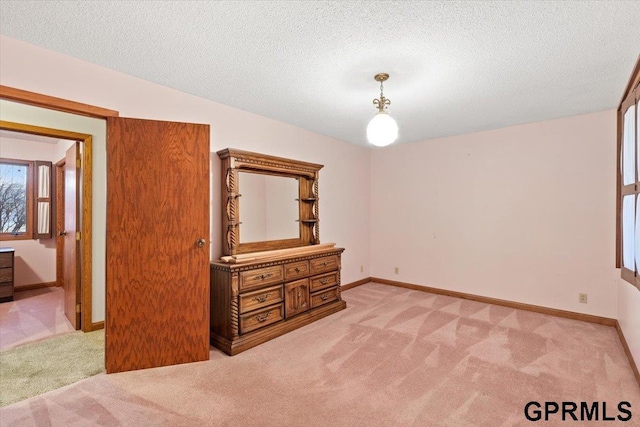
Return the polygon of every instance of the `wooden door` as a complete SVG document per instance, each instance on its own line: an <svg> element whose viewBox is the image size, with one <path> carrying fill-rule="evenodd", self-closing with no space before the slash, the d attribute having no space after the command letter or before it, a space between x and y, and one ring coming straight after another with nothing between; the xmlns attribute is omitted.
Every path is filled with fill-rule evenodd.
<svg viewBox="0 0 640 427"><path fill-rule="evenodd" d="M56 223L55 231L56 239L56 285L60 287L64 287L64 238L65 220L64 213L65 209L64 194L64 181L65 177L64 173L66 161L66 156L56 164L55 195L55 207L56 211L55 215Z"/></svg>
<svg viewBox="0 0 640 427"><path fill-rule="evenodd" d="M210 157L208 125L202 125L110 117L107 122L107 207L106 272L106 368L108 373L208 360L209 356L209 245L210 216L209 167Z"/></svg>
<svg viewBox="0 0 640 427"><path fill-rule="evenodd" d="M303 312L309 310L309 279L303 279L297 281L285 284L285 314L286 318L290 318L295 315Z"/></svg>
<svg viewBox="0 0 640 427"><path fill-rule="evenodd" d="M65 315L76 330L81 329L80 296L79 263L77 262L78 244L77 233L78 229L77 219L79 218L78 211L78 188L77 184L80 176L79 165L80 151L78 142L76 142L66 152L64 171L64 229L63 233L64 239L63 273L64 283Z"/></svg>

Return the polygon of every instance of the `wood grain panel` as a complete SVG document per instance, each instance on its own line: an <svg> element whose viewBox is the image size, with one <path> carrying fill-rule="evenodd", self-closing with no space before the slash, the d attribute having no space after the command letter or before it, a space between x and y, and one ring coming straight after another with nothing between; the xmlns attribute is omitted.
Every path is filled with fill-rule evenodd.
<svg viewBox="0 0 640 427"><path fill-rule="evenodd" d="M255 291L242 294L239 299L239 311L241 314L263 307L269 306L283 301L284 298L282 285L278 285L266 288Z"/></svg>
<svg viewBox="0 0 640 427"><path fill-rule="evenodd" d="M346 308L346 301L339 300L300 314L291 319L275 323L267 327L258 329L232 340L212 332L211 339L212 345L232 356L301 327L342 310Z"/></svg>
<svg viewBox="0 0 640 427"><path fill-rule="evenodd" d="M311 274L316 274L337 269L340 266L337 255L333 255L325 257L321 258L313 259L310 262Z"/></svg>
<svg viewBox="0 0 640 427"><path fill-rule="evenodd" d="M290 252L273 257L255 259L249 256L236 263L218 262L211 262L211 344L225 352L233 355L315 320L345 308L347 304L341 300L339 284L340 280L340 256L344 249L331 246L322 249L309 251ZM305 268L313 259L333 257L337 261L336 270L319 275L314 278L330 276L334 279L335 300L320 304L316 309L310 310L310 268ZM304 272L304 278L267 285L259 284L259 288L247 292L239 287L240 277L253 277L267 273L273 268L283 272L289 270L295 274ZM284 311L285 319L271 324L264 324L267 320L262 321L263 326L248 331L245 320L264 309L279 304L284 297ZM250 301L257 297L264 302L264 308L259 301ZM268 298L275 298L275 302L269 303ZM295 266L299 266L299 272L295 272Z"/></svg>
<svg viewBox="0 0 640 427"><path fill-rule="evenodd" d="M311 280L310 291L313 292L330 287L338 285L338 273L333 273L325 275L312 277Z"/></svg>
<svg viewBox="0 0 640 427"><path fill-rule="evenodd" d="M64 274L64 309L65 315L76 331L81 325L80 313L76 311L76 307L79 301L80 291L80 283L81 277L79 273L80 265L77 257L79 246L76 233L79 229L78 200L78 192L80 189L80 179L79 168L77 162L79 159L79 143L75 142L66 152L65 169L65 205L64 230L66 234L64 236L63 270Z"/></svg>
<svg viewBox="0 0 640 427"><path fill-rule="evenodd" d="M210 328L211 334L216 334L228 337L233 336L231 320L233 316L231 315L232 301L237 301L238 295L238 289L237 285L238 279L238 273L230 274L218 269L210 269L210 284L211 288L210 295L210 310L211 314L210 321ZM234 316L237 326L238 316L237 310ZM231 283L235 281L235 292Z"/></svg>
<svg viewBox="0 0 640 427"><path fill-rule="evenodd" d="M309 278L293 282L284 284L285 292L285 317L288 319L298 314L310 310L309 297Z"/></svg>
<svg viewBox="0 0 640 427"><path fill-rule="evenodd" d="M311 295L311 308L315 308L322 305L329 303L338 299L339 298L338 287L333 287L335 288L328 289L315 293Z"/></svg>
<svg viewBox="0 0 640 427"><path fill-rule="evenodd" d="M264 309L245 314L240 317L240 333L243 334L283 320L284 316L284 311L283 304L281 303L274 306L268 307Z"/></svg>
<svg viewBox="0 0 640 427"><path fill-rule="evenodd" d="M99 118L116 117L120 114L116 111L77 102L41 94L11 87L0 85L0 97L9 100L60 111L86 116Z"/></svg>
<svg viewBox="0 0 640 427"><path fill-rule="evenodd" d="M309 265L309 261L305 260L304 261L300 261L286 264L284 267L285 271L285 280L293 280L302 277L308 276L310 270Z"/></svg>
<svg viewBox="0 0 640 427"><path fill-rule="evenodd" d="M55 218L56 216L55 232L54 233L56 241L56 278L57 286L64 286L64 237L61 233L64 229L64 210L65 206L64 195L64 173L66 161L66 157L56 164L56 185L55 189L56 195L56 201L55 205L56 213Z"/></svg>
<svg viewBox="0 0 640 427"><path fill-rule="evenodd" d="M106 302L107 306L106 331L106 367L108 373L207 360L209 353L209 126L134 119L109 118L107 148L107 205ZM205 240L201 248L196 244L200 238Z"/></svg>
<svg viewBox="0 0 640 427"><path fill-rule="evenodd" d="M319 244L318 211L318 173L322 165L228 148L217 152L221 160L222 245L223 254L229 256L264 251L300 247ZM245 243L240 243L241 217L238 200L239 196L238 173L242 170L265 174L295 177L299 182L299 238Z"/></svg>
<svg viewBox="0 0 640 427"><path fill-rule="evenodd" d="M0 268L8 267L12 267L13 265L13 254L11 253L0 253Z"/></svg>
<svg viewBox="0 0 640 427"><path fill-rule="evenodd" d="M263 286L270 284L282 282L284 278L283 268L282 265L277 265L249 271L240 272L240 290L246 290Z"/></svg>
<svg viewBox="0 0 640 427"><path fill-rule="evenodd" d="M5 282L12 282L13 278L13 268L8 267L10 268L4 268L0 269L0 283Z"/></svg>
<svg viewBox="0 0 640 427"><path fill-rule="evenodd" d="M92 331L92 264L93 260L92 255L92 233L93 229L92 214L92 189L93 147L92 136L87 136L81 145L81 164L80 171L82 183L82 191L80 207L82 237L80 241L80 250L81 255L80 259L81 307L81 320L83 331L87 332Z"/></svg>
<svg viewBox="0 0 640 427"><path fill-rule="evenodd" d="M12 300L14 293L14 289L12 284L10 283L0 283L0 298L11 298Z"/></svg>

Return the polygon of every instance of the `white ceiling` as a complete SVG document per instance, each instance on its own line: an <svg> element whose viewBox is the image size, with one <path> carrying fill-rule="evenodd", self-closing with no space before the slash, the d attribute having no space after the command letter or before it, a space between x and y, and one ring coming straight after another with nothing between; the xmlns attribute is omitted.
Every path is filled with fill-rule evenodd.
<svg viewBox="0 0 640 427"><path fill-rule="evenodd" d="M52 144L56 144L60 141L63 141L59 138L55 138L43 136L21 132L17 132L8 130L0 129L0 139L4 139L4 138L17 140L24 141L45 143Z"/></svg>
<svg viewBox="0 0 640 427"><path fill-rule="evenodd" d="M372 76L379 72L391 73L384 94L393 101L389 110L400 126L399 142L410 142L616 108L640 50L640 1L512 1L508 2L314 1L79 1L0 1L0 33L173 88L343 140L366 146L365 126L376 111L371 102L380 92Z"/></svg>

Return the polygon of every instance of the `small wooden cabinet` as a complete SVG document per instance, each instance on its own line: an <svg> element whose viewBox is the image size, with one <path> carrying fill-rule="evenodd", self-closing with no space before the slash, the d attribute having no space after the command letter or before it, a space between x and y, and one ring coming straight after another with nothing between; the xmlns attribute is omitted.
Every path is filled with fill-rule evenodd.
<svg viewBox="0 0 640 427"><path fill-rule="evenodd" d="M0 248L0 302L4 302L13 301L14 297L14 248Z"/></svg>
<svg viewBox="0 0 640 427"><path fill-rule="evenodd" d="M347 304L341 299L340 288L341 248L332 248L309 253L279 257L268 261L257 261L234 264L219 262L211 262L211 344L230 355L236 354L345 308Z"/></svg>

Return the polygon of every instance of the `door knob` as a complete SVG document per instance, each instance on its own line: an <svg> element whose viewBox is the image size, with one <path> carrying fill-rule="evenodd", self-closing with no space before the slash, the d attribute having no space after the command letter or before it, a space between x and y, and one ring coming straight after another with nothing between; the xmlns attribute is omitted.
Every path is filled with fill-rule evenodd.
<svg viewBox="0 0 640 427"><path fill-rule="evenodd" d="M205 239L201 238L199 239L198 239L196 243L197 247L204 247L205 243L206 243Z"/></svg>

